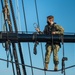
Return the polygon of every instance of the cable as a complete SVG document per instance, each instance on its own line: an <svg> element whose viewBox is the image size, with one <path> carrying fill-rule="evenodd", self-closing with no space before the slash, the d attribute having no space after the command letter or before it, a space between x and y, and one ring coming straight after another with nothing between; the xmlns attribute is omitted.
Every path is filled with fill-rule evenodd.
<svg viewBox="0 0 75 75"><path fill-rule="evenodd" d="M3 29L4 33L6 30L8 33L7 24L5 20L4 24L5 28L6 26L5 31ZM15 75L15 72L13 63L12 63L13 75ZM3 2L2 0L1 1L2 9L4 9ZM3 15L4 18L4 11L2 15ZM3 17L2 20L3 22L5 19L5 17L3 21ZM2 25L3 25L3 24L2 23ZM5 46L4 45L4 47L5 47ZM9 51L10 51L10 50L9 49ZM8 57L7 56L7 58L8 58ZM7 65L8 67L8 64Z"/></svg>
<svg viewBox="0 0 75 75"><path fill-rule="evenodd" d="M16 9L17 19L17 23L19 26L18 27L20 32L21 30L21 24L20 20L21 22L20 17L20 13L19 8L19 4L18 0L15 0Z"/></svg>
<svg viewBox="0 0 75 75"><path fill-rule="evenodd" d="M28 33L27 28L26 17L26 15L24 5L24 1L22 0L22 6L23 10L24 20L25 25L26 33Z"/></svg>
<svg viewBox="0 0 75 75"><path fill-rule="evenodd" d="M34 0L35 5L36 15L37 19L38 27L40 30L39 20L38 13L36 0ZM44 57L42 44L41 42L41 49L43 62L43 67L44 65ZM46 71L44 71L44 74L46 75Z"/></svg>
<svg viewBox="0 0 75 75"><path fill-rule="evenodd" d="M75 49L74 51L74 58L75 56ZM75 43L74 45L74 50L75 48ZM75 64L75 59L74 62Z"/></svg>
<svg viewBox="0 0 75 75"><path fill-rule="evenodd" d="M10 33L11 32L13 31L11 23L11 18L9 13L8 4L7 0L3 0L5 1L5 5L7 8L7 12L8 10L7 14L8 20L7 21L9 29ZM18 62L18 59L16 49L15 43L12 43L13 51L15 61ZM18 75L21 75L20 69L19 65L14 64L16 65L16 70Z"/></svg>
<svg viewBox="0 0 75 75"><path fill-rule="evenodd" d="M7 63L7 61L11 63L15 63L19 65L23 65L24 66L29 67L40 70L44 71L44 70L44 69L36 67L23 64L14 62L4 59L0 58L1 61L6 61ZM62 70L63 69L60 69L56 71L52 70L46 70L46 71L47 71L50 72L58 72ZM69 69L75 67L75 65L71 65L73 66L69 66L64 69Z"/></svg>
<svg viewBox="0 0 75 75"><path fill-rule="evenodd" d="M1 23L0 21L1 25L1 27L2 31L6 31L5 28L6 30L5 23L4 26L3 23L5 22L3 20L2 15L2 11L0 15L1 19ZM5 48L5 44L3 42L2 44L3 48ZM2 28L2 24L3 25L3 27Z"/></svg>
<svg viewBox="0 0 75 75"><path fill-rule="evenodd" d="M3 24L2 12L0 12L0 20L1 28L2 30L2 24L3 26L2 22Z"/></svg>
<svg viewBox="0 0 75 75"><path fill-rule="evenodd" d="M66 75L65 68L65 61L69 60L66 58L68 57L65 57L64 45L64 37L65 36L61 35L61 39L63 47L63 51L62 49L63 53L62 64L62 68L61 73L65 73L63 74Z"/></svg>
<svg viewBox="0 0 75 75"><path fill-rule="evenodd" d="M35 4L36 14L38 26L40 29L39 20L38 14L37 5L36 0L34 0Z"/></svg>
<svg viewBox="0 0 75 75"><path fill-rule="evenodd" d="M9 49L11 60L13 62L13 55L11 51L11 44L9 42ZM12 62L11 65L12 63L13 75L15 75L15 72L14 65Z"/></svg>
<svg viewBox="0 0 75 75"><path fill-rule="evenodd" d="M64 75L65 75L65 68L64 70L65 66L64 57L65 56L64 51L64 37L62 37L62 39L63 51L62 49L63 53L62 64L62 74L64 71Z"/></svg>
<svg viewBox="0 0 75 75"><path fill-rule="evenodd" d="M16 33L18 34L17 23L16 22L15 15L13 7L12 0L10 0L10 6L11 8L13 21ZM22 43L18 42L19 53L20 55L21 63L24 64L25 64L24 61L23 54L21 46L21 44ZM23 74L26 75L26 71L25 66L22 66Z"/></svg>
<svg viewBox="0 0 75 75"><path fill-rule="evenodd" d="M28 33L27 26L26 18L24 6L24 1L22 0L22 6L23 10L24 20L25 25L26 33ZM30 59L31 66L32 66L32 61L31 57L30 46L29 41L28 43L28 47ZM31 67L32 75L34 75L33 68Z"/></svg>

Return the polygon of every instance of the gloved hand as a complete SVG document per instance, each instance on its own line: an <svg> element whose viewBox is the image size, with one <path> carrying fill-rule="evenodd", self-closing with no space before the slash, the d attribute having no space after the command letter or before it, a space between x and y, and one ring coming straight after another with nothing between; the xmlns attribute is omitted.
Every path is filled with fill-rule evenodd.
<svg viewBox="0 0 75 75"><path fill-rule="evenodd" d="M39 28L35 28L36 31L39 32L40 32L40 29Z"/></svg>

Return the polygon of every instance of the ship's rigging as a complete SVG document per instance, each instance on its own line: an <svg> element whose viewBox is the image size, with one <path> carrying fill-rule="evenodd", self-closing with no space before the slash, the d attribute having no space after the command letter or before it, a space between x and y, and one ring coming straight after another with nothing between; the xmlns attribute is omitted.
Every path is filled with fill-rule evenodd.
<svg viewBox="0 0 75 75"><path fill-rule="evenodd" d="M63 47L63 51L62 64L62 69L60 69L56 72L61 71L62 71L63 74L66 75L65 70L70 68L75 67L75 65L69 66L70 67L65 67L65 62L67 59L64 54L64 45L65 41L67 43L75 43L75 33L71 34L58 35L52 35L50 36L42 34L36 34L38 33L32 34L28 34L28 30L27 25L26 16L25 12L24 1L22 0L22 4L24 19L24 23L26 32L22 32L24 31L20 32L18 30L16 20L14 10L12 0L1 0L1 4L3 13L4 21L5 31L1 31L0 34L0 43L3 43L1 44L5 43L5 46L4 46L7 53L8 50L11 58L11 60L10 62L7 55L7 60L0 58L0 60L5 61L7 62L7 66L10 64L8 63L9 61L12 65L13 75L22 75L21 72L20 66L21 64L22 68L23 75L27 75L26 71L26 67L30 67L31 69L32 75L34 75L34 73L33 68L43 71L44 71L44 75L46 75L46 72L45 70L37 67L34 67L32 64L32 60L31 55L30 46L29 42L35 42L35 45L37 41L39 42L47 42L49 39L49 41L52 40L57 40L62 43ZM28 44L28 49L29 53L30 61L31 64L29 65L25 65L24 58L22 50L21 42L27 42ZM34 0L36 13L37 23L38 26L36 26L40 28L38 13L37 4L36 0ZM17 43L20 57L21 63L19 63L18 58L16 47L15 43ZM44 59L43 48L42 43L40 44L41 46L41 51L42 55L43 65L44 67ZM16 69L16 74L15 72L14 65L12 64L15 63ZM13 31L12 23L13 21L14 29L16 31ZM47 70L47 71L54 72L56 71L53 70ZM13 56L15 61L16 62L13 62ZM10 5L10 11L9 11L9 7ZM12 21L11 19L12 16ZM11 49L12 46L12 51ZM53 36L53 38L51 37ZM9 1L9 4L8 3ZM11 11L11 14L10 12Z"/></svg>

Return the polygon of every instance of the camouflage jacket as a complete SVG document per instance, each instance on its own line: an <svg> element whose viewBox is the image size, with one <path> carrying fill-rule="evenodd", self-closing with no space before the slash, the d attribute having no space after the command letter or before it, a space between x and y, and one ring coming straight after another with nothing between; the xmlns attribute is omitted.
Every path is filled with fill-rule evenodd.
<svg viewBox="0 0 75 75"><path fill-rule="evenodd" d="M47 25L45 27L43 33L46 34L52 34L50 33L55 32L55 34L63 34L64 32L64 30L60 25L56 24L51 25L53 26Z"/></svg>
<svg viewBox="0 0 75 75"><path fill-rule="evenodd" d="M52 26L48 25L45 26L43 33L46 34L50 35L52 32L55 32L55 34L64 34L64 30L61 26L57 24L53 24ZM57 44L61 47L60 43L58 41L54 42L56 41L53 41L54 44ZM49 41L46 43L51 45L52 43L53 42Z"/></svg>

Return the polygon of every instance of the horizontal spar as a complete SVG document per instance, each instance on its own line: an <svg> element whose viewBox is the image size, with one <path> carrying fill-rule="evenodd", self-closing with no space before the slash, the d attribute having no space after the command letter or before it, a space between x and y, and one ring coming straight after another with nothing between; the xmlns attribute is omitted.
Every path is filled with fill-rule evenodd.
<svg viewBox="0 0 75 75"><path fill-rule="evenodd" d="M42 42L53 41L51 40L56 41L62 42L63 39L65 43L74 43L75 41L75 35L53 35L39 34L30 34L20 33L16 34L18 33L15 33L11 32L13 33L7 32L9 33L0 32L0 43L5 42L8 40L12 41L10 42L16 42L14 43L21 42L33 42L37 41Z"/></svg>

